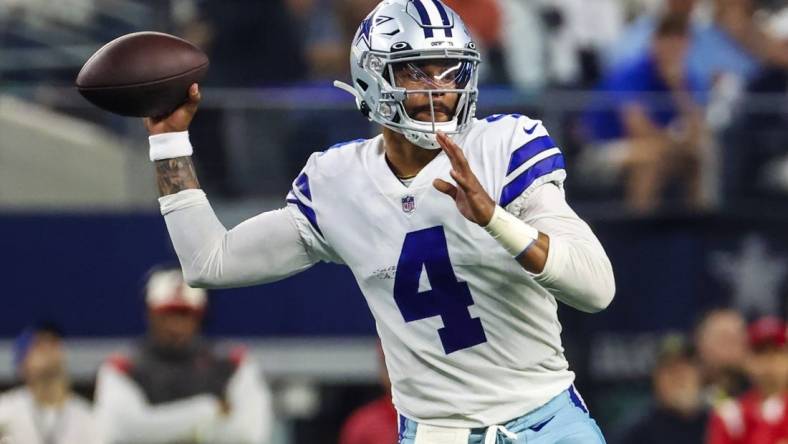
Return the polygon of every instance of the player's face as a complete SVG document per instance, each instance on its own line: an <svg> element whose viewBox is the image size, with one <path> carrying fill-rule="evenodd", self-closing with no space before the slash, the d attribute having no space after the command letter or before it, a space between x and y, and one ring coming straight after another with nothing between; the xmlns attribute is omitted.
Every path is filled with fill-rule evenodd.
<svg viewBox="0 0 788 444"><path fill-rule="evenodd" d="M403 88L409 91L426 90L432 91L432 108L434 109L436 122L445 122L450 120L454 117L459 96L457 92L439 92L435 90L463 89L468 83L468 64L459 60L441 59L421 62L409 62L399 63L394 66L394 80L395 86ZM432 112L430 104L430 93L408 93L404 104L408 115L415 120L432 122Z"/></svg>

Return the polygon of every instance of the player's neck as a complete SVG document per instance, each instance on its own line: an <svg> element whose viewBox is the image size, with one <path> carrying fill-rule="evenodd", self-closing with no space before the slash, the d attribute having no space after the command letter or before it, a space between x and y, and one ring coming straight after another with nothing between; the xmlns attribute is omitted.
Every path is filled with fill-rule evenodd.
<svg viewBox="0 0 788 444"><path fill-rule="evenodd" d="M409 142L403 135L388 128L383 128L384 148L387 161L393 172L400 178L410 178L416 175L440 153L440 150L429 150L421 148Z"/></svg>

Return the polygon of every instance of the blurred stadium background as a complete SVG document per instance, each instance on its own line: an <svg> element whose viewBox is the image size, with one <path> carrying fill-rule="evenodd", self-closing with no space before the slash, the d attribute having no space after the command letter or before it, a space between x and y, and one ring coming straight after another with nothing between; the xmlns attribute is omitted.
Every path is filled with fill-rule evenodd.
<svg viewBox="0 0 788 444"><path fill-rule="evenodd" d="M650 376L663 335L690 332L701 313L713 307L731 306L749 319L768 314L785 317L788 297L788 42L788 3L780 0L448 0L468 21L485 51L479 117L497 113L519 113L542 119L569 160L568 199L599 235L613 262L619 290L610 309L590 316L562 307L565 347L587 401L607 434L622 427L629 416L650 401ZM359 115L348 96L330 87L331 80L347 78L348 46L360 20L374 7L375 0L0 0L0 249L2 256L0 327L0 380L4 388L17 384L11 362L11 341L29 322L54 319L67 334L70 370L78 391L90 397L98 364L144 332L143 275L154 265L176 260L157 206L153 169L147 158L147 136L140 120L115 117L91 107L71 86L81 65L101 44L130 31L157 30L185 37L207 51L213 64L202 86L204 101L192 128L199 177L222 221L229 227L261 211L281 207L287 190L310 153L340 142L373 135L378 130ZM274 285L212 292L206 335L249 344L273 390L277 420L276 443L335 443L342 422L352 410L379 395L375 327L349 271L337 266L320 265L305 273ZM670 180L661 192L662 204L645 207L630 198L627 181L586 173L585 156L596 144L585 125L590 111L620 112L618 94L597 85L628 58L648 53L655 23L672 8L681 10L684 3L692 20L690 39L703 50L690 50L685 64L705 67L697 105L707 135L698 162L703 192L698 199L685 199L683 178ZM648 103L672 100L669 93Z"/></svg>

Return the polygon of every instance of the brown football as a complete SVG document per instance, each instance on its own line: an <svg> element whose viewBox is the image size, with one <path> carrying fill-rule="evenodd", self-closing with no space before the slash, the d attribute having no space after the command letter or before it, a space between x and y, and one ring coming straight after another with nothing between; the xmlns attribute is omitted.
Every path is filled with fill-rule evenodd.
<svg viewBox="0 0 788 444"><path fill-rule="evenodd" d="M206 54L190 42L171 35L155 32L139 32L122 36L106 44L88 59L77 76L76 86L81 94L92 103L101 108L119 115L141 117L157 117L167 115L187 100L189 85L201 80L208 68L209 62Z"/></svg>

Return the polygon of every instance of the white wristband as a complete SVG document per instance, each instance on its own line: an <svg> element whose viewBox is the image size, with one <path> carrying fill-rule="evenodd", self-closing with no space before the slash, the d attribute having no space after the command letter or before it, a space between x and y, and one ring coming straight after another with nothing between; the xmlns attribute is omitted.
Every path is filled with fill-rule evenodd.
<svg viewBox="0 0 788 444"><path fill-rule="evenodd" d="M155 161L175 158L180 157L191 156L193 152L192 146L189 140L189 135L187 130L182 132L173 132L149 136L150 152L150 160Z"/></svg>
<svg viewBox="0 0 788 444"><path fill-rule="evenodd" d="M496 206L492 219L484 229L509 252L512 256L516 257L523 253L532 243L538 239L539 232L533 227L529 225L499 206Z"/></svg>

